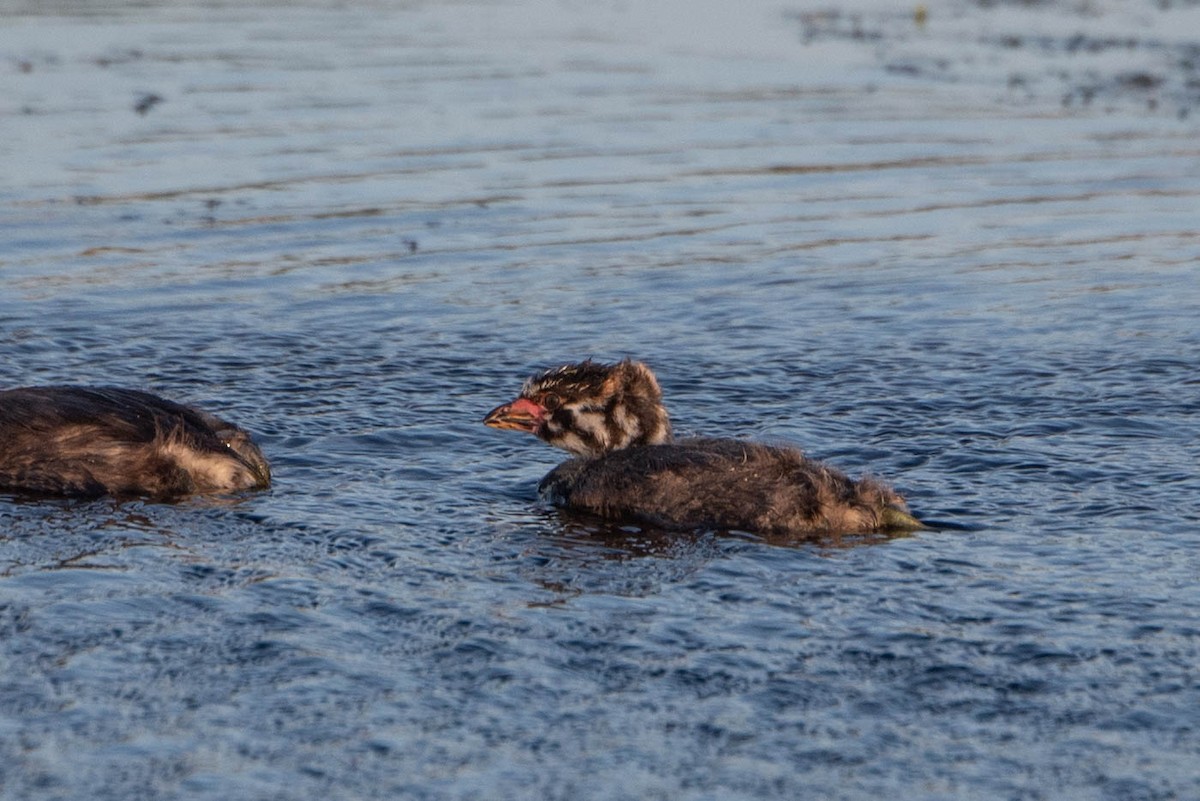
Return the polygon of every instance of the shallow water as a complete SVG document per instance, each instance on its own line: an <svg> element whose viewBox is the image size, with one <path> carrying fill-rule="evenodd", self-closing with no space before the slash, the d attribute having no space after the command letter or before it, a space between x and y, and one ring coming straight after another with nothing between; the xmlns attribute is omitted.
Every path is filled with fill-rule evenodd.
<svg viewBox="0 0 1200 801"><path fill-rule="evenodd" d="M1200 796L1200 588L1198 355L1200 150L1195 117L1198 7L1178 4L954 4L917 20L868 1L819 13L780 4L726 11L723 4L365 3L343 8L263 2L248 5L12 4L1 32L0 385L67 382L133 385L202 405L256 431L278 478L268 494L174 504L0 500L0 790L4 798L667 798L1181 799ZM890 477L935 529L909 537L780 543L702 532L672 536L563 517L538 505L533 487L559 456L538 442L479 424L533 370L572 359L639 356L657 368L677 430L792 442L849 470Z"/></svg>

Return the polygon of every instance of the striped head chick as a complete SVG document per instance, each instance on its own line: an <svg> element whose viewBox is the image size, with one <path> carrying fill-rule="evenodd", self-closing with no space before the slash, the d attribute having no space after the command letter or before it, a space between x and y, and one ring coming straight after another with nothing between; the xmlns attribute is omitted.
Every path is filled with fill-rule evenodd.
<svg viewBox="0 0 1200 801"><path fill-rule="evenodd" d="M516 400L493 409L484 419L484 424L497 429L525 431L576 456L597 457L609 452L633 446L659 444L671 441L671 429L667 413L662 404L661 390L653 373L645 364L627 359L615 364L603 364L589 360L552 369L527 379Z"/></svg>

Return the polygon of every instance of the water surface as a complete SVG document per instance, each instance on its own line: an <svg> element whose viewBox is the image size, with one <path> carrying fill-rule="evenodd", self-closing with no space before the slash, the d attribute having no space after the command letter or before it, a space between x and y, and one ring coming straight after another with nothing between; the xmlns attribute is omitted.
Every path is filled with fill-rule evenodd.
<svg viewBox="0 0 1200 801"><path fill-rule="evenodd" d="M874 1L819 12L779 3L725 10L722 4L431 3L158 5L11 4L1 34L0 384L103 383L140 387L205 406L256 431L278 477L271 491L234 502L0 501L0 792L10 798L833 799L1180 799L1200 796L1200 589L1197 228L1196 5L953 4L919 20ZM578 358L631 355L656 367L677 431L791 442L850 471L888 476L938 529L906 538L777 543L707 532L673 536L564 517L537 504L534 485L560 457L541 443L479 424L533 370Z"/></svg>

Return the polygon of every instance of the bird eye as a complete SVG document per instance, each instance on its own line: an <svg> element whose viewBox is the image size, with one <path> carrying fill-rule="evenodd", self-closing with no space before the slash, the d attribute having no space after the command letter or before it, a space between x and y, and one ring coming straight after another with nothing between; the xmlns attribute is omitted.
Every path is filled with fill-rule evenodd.
<svg viewBox="0 0 1200 801"><path fill-rule="evenodd" d="M558 409L561 405L561 400L559 396L552 393L548 393L541 398L541 404L546 410L551 411Z"/></svg>

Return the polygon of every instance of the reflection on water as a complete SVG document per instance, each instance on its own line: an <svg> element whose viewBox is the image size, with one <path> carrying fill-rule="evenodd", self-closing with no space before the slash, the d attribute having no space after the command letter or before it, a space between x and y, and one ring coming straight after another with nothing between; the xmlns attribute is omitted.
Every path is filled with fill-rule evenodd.
<svg viewBox="0 0 1200 801"><path fill-rule="evenodd" d="M253 430L276 468L272 490L234 503L0 502L0 797L638 798L1186 798L1200 795L1196 771L1197 523L1197 262L1194 6L957 3L914 13L866 2L827 11L665 3L651 5L377 3L349 8L230 4L15 5L4 30L0 213L0 384L124 383L209 408ZM630 355L647 360L659 375L677 431L790 442L851 472L889 477L934 529L909 536L778 543L749 535L669 534L564 515L539 505L534 487L559 454L478 425L497 397L543 364Z"/></svg>

